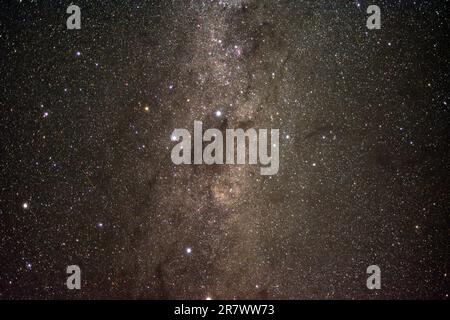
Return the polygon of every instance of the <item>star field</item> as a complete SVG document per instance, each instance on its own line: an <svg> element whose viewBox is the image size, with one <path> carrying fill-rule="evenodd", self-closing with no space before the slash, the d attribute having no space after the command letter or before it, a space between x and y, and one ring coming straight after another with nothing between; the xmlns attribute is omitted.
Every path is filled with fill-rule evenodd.
<svg viewBox="0 0 450 320"><path fill-rule="evenodd" d="M68 1L6 1L0 5L1 106L0 279L0 299L73 298L197 299L447 299L449 292L449 161L449 73L447 1L274 1L262 0L134 1L119 3L77 1L82 17L81 30L66 30ZM194 121L202 121L205 128L280 128L280 169L277 175L263 177L255 165L173 165L169 154L177 139L171 135L174 128L192 129ZM82 269L82 290L67 290L66 266L75 264ZM372 3L381 6L382 30L368 30L366 7ZM367 266L378 265L382 273L382 289L367 290Z"/></svg>

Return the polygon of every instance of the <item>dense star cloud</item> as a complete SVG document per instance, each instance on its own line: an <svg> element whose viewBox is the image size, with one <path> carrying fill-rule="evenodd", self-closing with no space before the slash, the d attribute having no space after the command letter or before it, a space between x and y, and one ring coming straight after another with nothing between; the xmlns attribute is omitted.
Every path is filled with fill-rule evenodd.
<svg viewBox="0 0 450 320"><path fill-rule="evenodd" d="M444 1L375 1L382 11L382 30L366 29L368 1L247 0L149 1L136 0L117 3L78 1L82 17L81 30L66 30L68 1L7 1L1 4L1 112L0 284L0 298L157 298L218 299L245 298L280 299L339 298L448 298L449 227L448 190L449 69L448 32ZM193 130L194 121L202 121L205 128L279 128L280 169L277 175L261 176L259 165L174 165L171 160L174 128ZM82 290L66 289L66 266L79 265L82 271ZM382 273L382 290L367 290L367 266L378 265Z"/></svg>

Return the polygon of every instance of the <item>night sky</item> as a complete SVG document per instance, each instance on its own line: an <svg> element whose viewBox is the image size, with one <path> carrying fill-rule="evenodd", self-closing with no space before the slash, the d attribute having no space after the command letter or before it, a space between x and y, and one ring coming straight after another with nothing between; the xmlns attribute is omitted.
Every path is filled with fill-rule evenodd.
<svg viewBox="0 0 450 320"><path fill-rule="evenodd" d="M0 3L0 126L1 130L0 253L0 299L26 298L63 299L119 298L146 299L431 299L449 298L449 103L449 27L445 14L447 1L204 0L188 1L75 1L81 9L81 30L66 30L68 1L4 1ZM204 128L280 128L280 171L274 176L260 176L259 165L174 165L169 157L174 144L170 135L175 128L193 129L194 120L203 121ZM66 266L76 264L82 269L82 290L67 290ZM382 30L367 30L367 8L371 3L381 6ZM381 267L381 290L366 289L366 269L370 264Z"/></svg>

